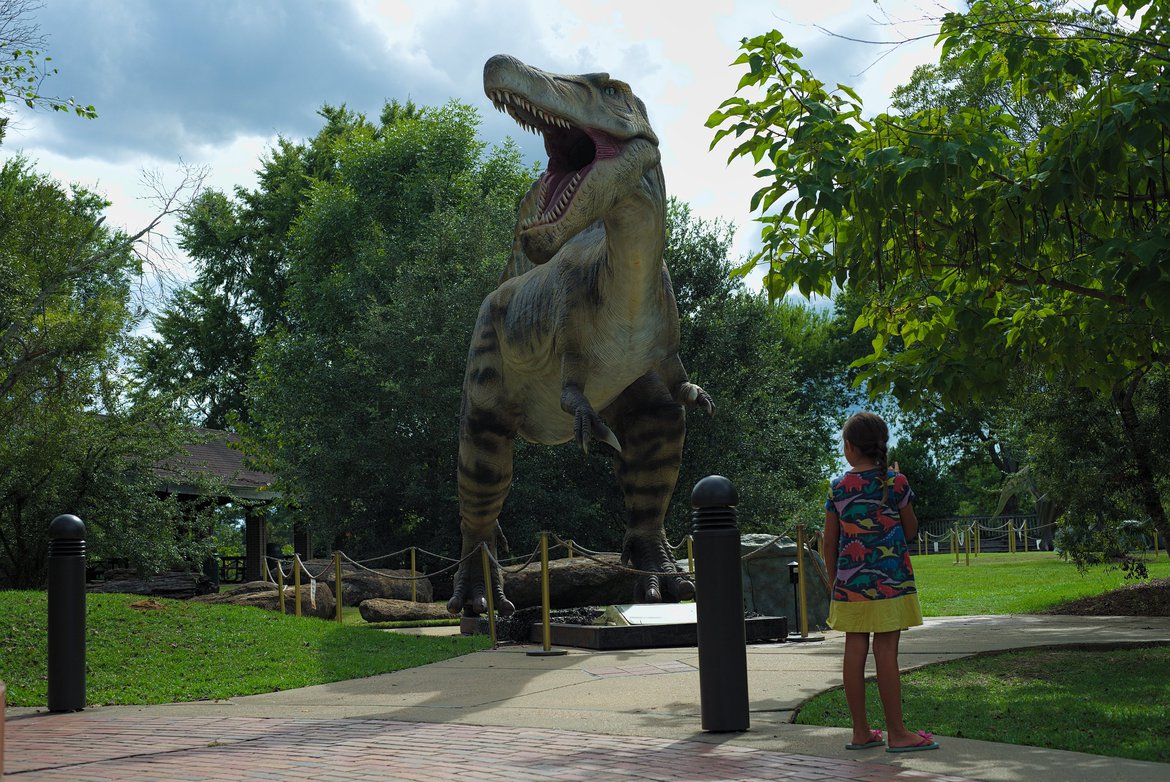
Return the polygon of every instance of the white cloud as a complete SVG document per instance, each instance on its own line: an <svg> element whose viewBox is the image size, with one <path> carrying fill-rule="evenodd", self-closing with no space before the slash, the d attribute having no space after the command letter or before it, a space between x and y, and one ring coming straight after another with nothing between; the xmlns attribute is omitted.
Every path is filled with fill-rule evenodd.
<svg viewBox="0 0 1170 782"><path fill-rule="evenodd" d="M861 37L889 37L897 33L870 22L881 10L866 0L824 0L818 3L715 0L594 0L584 3L513 0L486 2L375 0L323 3L306 0L126 0L98 3L81 0L52 0L38 18L60 73L46 82L46 89L96 105L100 119L90 122L63 115L25 115L0 148L0 157L21 149L59 179L95 186L114 202L110 221L134 227L148 216L140 181L142 168L175 169L179 161L212 168L211 184L222 190L253 186L260 156L279 134L298 139L312 135L321 126L315 110L326 101L375 115L390 98L434 105L453 97L481 108L484 135L492 142L511 134L533 160L542 154L541 142L492 110L482 91L482 64L493 54L506 52L547 71L567 73L605 70L628 82L646 103L660 139L668 191L690 203L700 217L731 219L740 230L734 253L744 255L759 238L746 207L759 184L746 160L727 166L728 144L708 152L712 131L703 126L710 113L735 90L742 68L730 68L741 39L777 27L807 55L807 62L825 82L843 81L857 87L872 111L884 110L889 91L931 54L927 43L881 58L882 50L827 36L812 24ZM924 13L902 0L897 5L908 18Z"/></svg>

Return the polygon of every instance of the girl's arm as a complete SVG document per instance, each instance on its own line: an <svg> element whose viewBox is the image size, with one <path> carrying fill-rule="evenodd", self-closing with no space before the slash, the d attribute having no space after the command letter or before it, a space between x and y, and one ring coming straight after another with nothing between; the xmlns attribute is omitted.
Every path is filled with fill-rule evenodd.
<svg viewBox="0 0 1170 782"><path fill-rule="evenodd" d="M918 531L919 523L911 503L907 503L899 512L900 519L904 532L906 541L908 542L915 538Z"/></svg>
<svg viewBox="0 0 1170 782"><path fill-rule="evenodd" d="M834 511L826 511L824 533L824 549L822 553L830 584L834 584L836 580L839 542L839 517Z"/></svg>

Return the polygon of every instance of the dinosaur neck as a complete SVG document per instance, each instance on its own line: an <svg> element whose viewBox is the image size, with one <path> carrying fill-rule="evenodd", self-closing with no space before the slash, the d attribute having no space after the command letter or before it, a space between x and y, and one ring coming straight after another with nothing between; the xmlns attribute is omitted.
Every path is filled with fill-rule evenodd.
<svg viewBox="0 0 1170 782"><path fill-rule="evenodd" d="M643 177L642 186L616 205L603 219L606 232L607 281L622 299L644 299L650 296L659 296L662 292L662 265L665 246L665 199L661 167L655 167Z"/></svg>

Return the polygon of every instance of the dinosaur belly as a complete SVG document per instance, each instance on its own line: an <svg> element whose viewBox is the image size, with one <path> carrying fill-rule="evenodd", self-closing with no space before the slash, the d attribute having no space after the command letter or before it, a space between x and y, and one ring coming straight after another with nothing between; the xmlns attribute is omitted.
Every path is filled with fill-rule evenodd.
<svg viewBox="0 0 1170 782"><path fill-rule="evenodd" d="M573 427L574 423L573 417L564 412L560 406L559 387L555 395L543 393L531 397L524 406L524 415L518 432L527 442L549 445L564 443L572 439L574 435Z"/></svg>

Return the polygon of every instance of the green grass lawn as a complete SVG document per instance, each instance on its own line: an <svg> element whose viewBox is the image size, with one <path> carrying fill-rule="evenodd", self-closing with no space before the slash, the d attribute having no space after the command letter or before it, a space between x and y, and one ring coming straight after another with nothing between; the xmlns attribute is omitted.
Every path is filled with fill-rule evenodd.
<svg viewBox="0 0 1170 782"><path fill-rule="evenodd" d="M924 667L903 674L903 700L907 724L912 730L925 729L943 735L1170 763L1170 732L1165 719L1170 710L1170 646L1101 651L1041 649L977 656ZM801 707L796 720L800 724L850 727L843 689L836 689L816 696ZM875 682L867 682L867 709L872 726L884 724Z"/></svg>
<svg viewBox="0 0 1170 782"><path fill-rule="evenodd" d="M914 556L912 561L923 615L930 616L1032 613L1078 598L1102 593L1127 584L1122 571L1093 568L1082 575L1073 564L1062 560L1052 552L1011 553L972 555L969 567L961 554L959 564L955 566L953 556L941 555ZM1170 560L1164 551L1157 560L1149 559L1146 563L1151 578L1170 578Z"/></svg>
<svg viewBox="0 0 1170 782"><path fill-rule="evenodd" d="M1029 650L977 656L920 668L903 675L903 701L909 727L953 736L1170 763L1170 735L1165 716L1170 710L1170 647L1105 650ZM1084 573L1052 553L986 554L971 558L970 567L946 555L914 556L913 565L923 613L928 616L1026 613L1040 611L1077 598L1100 594L1127 584L1122 571L1096 568ZM837 689L815 696L800 707L796 721L803 724L850 727L843 690ZM873 726L884 725L875 682L867 682L867 709ZM1170 560L1163 556L1146 562L1151 578L1170 577Z"/></svg>
<svg viewBox="0 0 1170 782"><path fill-rule="evenodd" d="M91 593L87 598L87 692L89 704L142 704L222 698L288 689L388 672L431 663L488 647L487 637L432 637L403 635L310 618L299 618L249 607L219 606L161 599L162 610L142 611L130 607L141 596ZM42 706L46 703L47 607L45 592L0 591L0 679L6 682L10 706Z"/></svg>

